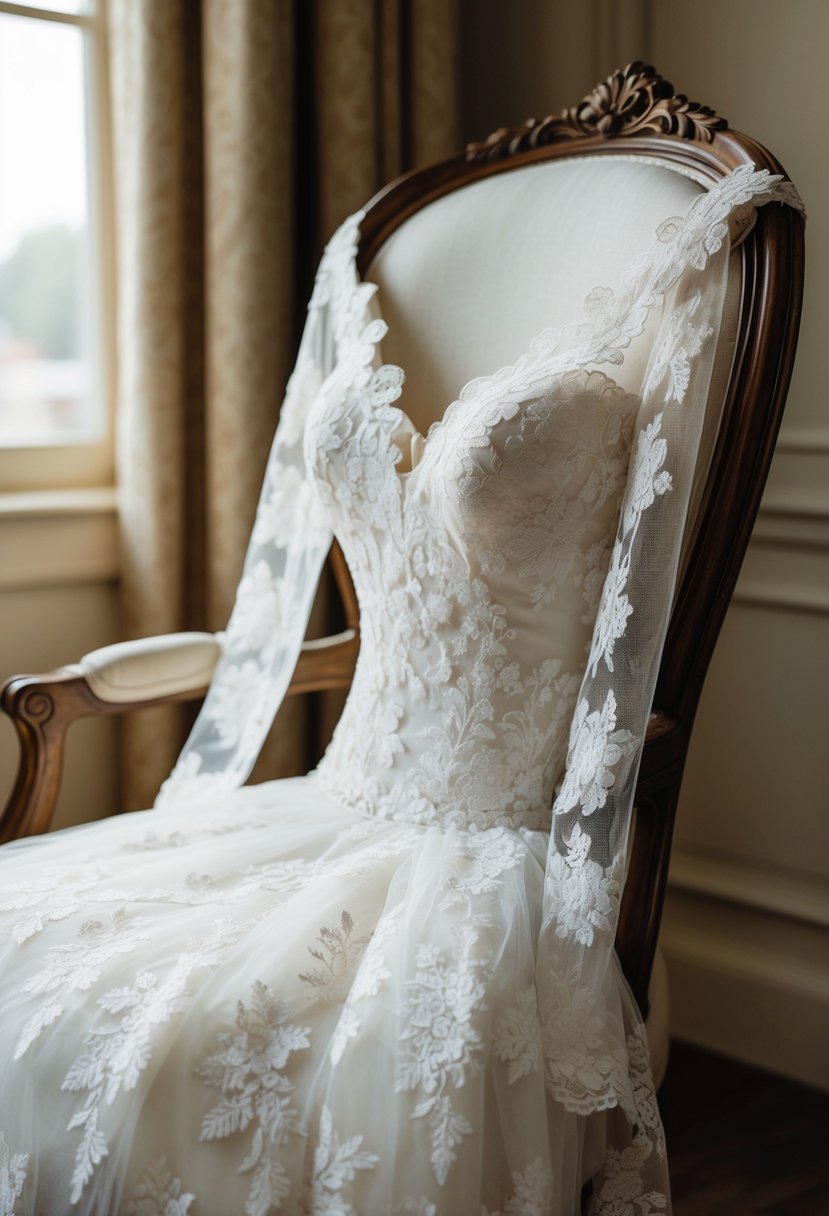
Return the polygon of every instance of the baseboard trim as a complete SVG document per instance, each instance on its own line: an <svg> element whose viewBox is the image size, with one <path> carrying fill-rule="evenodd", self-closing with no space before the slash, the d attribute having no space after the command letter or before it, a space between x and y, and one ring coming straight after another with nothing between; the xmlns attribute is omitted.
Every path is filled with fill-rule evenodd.
<svg viewBox="0 0 829 1216"><path fill-rule="evenodd" d="M755 908L829 929L829 883L822 877L780 867L774 868L744 857L738 859L694 852L677 843L672 855L668 882L671 887Z"/></svg>
<svg viewBox="0 0 829 1216"><path fill-rule="evenodd" d="M829 974L808 961L766 950L760 945L750 951L728 939L727 924L722 935L677 925L666 925L660 940L669 974L672 1017L671 1034L691 1042L829 1092Z"/></svg>

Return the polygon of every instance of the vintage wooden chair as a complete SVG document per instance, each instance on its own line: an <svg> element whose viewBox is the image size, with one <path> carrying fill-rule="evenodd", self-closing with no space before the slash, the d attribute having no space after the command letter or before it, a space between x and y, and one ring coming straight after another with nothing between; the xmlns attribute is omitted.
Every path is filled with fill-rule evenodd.
<svg viewBox="0 0 829 1216"><path fill-rule="evenodd" d="M499 131L450 160L403 176L380 192L367 208L360 251L361 271L380 284L390 330L383 356L408 367L407 401L450 401L461 382L512 360L543 326L566 324L593 284L614 281L626 258L646 246L660 220L683 210L698 191L745 162L782 173L776 158L709 109L689 101L649 67L635 62L603 82L578 105L558 116ZM690 735L705 673L745 554L773 453L795 354L803 278L803 219L789 207L762 207L752 228L731 255L729 295L711 391L693 513L638 784L636 828L616 944L626 976L645 1014L648 1010L650 984L665 888L674 816ZM48 830L57 794L66 729L81 715L110 714L203 696L220 648L211 634L183 634L108 647L47 675L13 677L3 687L0 699L20 738L21 762L17 782L0 822L0 842ZM359 645L358 610L347 570L335 546L330 559L344 603L347 630L337 637L305 643L289 693L348 687ZM654 1073L661 1075L668 1025L665 992L652 990L651 1035Z"/></svg>

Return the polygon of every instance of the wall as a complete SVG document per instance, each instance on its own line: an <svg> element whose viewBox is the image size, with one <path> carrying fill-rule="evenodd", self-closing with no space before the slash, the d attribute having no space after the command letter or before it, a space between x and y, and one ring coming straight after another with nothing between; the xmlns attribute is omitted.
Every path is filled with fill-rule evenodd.
<svg viewBox="0 0 829 1216"><path fill-rule="evenodd" d="M114 491L66 491L50 493L0 496L0 681L15 673L45 671L78 659L85 652L118 639L116 588L117 552ZM116 806L115 738L113 720L83 720L70 729L64 778L55 817L56 828L104 816ZM0 716L0 807L5 803L17 766L17 743L9 720Z"/></svg>
<svg viewBox="0 0 829 1216"><path fill-rule="evenodd" d="M699 0L693 5L642 0L600 0L572 6L560 0L525 0L510 6L491 0L466 0L463 6L464 137L480 138L499 125L545 114L575 102L613 68L643 57L691 97L709 104L776 152L805 199L809 215L806 297L797 363L773 469L738 588L715 654L695 729L679 814L662 939L671 977L674 1031L685 1038L829 1088L829 967L829 708L829 410L823 370L825 317L829 315L829 187L823 150L829 122L829 79L824 66L829 41L829 3L817 0Z"/></svg>

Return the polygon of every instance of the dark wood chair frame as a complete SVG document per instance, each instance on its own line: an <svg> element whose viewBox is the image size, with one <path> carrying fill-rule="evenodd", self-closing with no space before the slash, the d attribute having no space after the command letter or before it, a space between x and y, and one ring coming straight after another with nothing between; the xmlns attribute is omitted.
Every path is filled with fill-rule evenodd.
<svg viewBox="0 0 829 1216"><path fill-rule="evenodd" d="M637 786L636 825L616 941L623 970L644 1014L647 1010L647 995L664 897L675 812L693 723L705 675L743 560L772 458L794 360L801 307L804 261L802 217L789 207L771 206L760 209L755 226L741 245L742 293L735 355L713 457L691 537L668 632ZM558 116L499 131L455 158L403 176L382 190L368 206L358 255L364 273L382 244L410 215L449 192L497 173L562 157L637 153L696 170L712 183L747 161L778 174L784 171L775 158L753 139L734 131L710 109L688 101L650 67L636 62L610 76L578 105ZM98 700L77 668L63 668L46 675L13 677L0 690L0 705L14 722L22 750L16 786L0 820L0 842L48 830L58 790L66 729L79 717L96 714L120 714L133 709L203 696L204 689L133 703L113 704ZM330 557L344 606L347 630L336 638L304 644L288 694L349 686L360 644L357 603L345 563L335 544Z"/></svg>

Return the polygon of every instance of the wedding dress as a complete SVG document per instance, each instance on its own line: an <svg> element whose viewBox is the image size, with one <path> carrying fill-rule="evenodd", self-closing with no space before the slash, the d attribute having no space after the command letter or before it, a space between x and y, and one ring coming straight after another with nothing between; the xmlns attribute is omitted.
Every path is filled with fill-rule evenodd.
<svg viewBox="0 0 829 1216"><path fill-rule="evenodd" d="M767 201L799 205L791 185L750 167L738 170L661 227L653 248L631 261L619 291L596 288L579 323L540 335L515 365L469 383L424 438L399 402L404 372L379 360L385 330L374 286L359 279L355 258L361 215L346 222L326 249L280 422L223 656L194 732L153 810L13 844L0 851L0 1213L177 1216L290 1213L432 1216L537 1213L645 1216L670 1210L665 1149L642 1023L613 952L632 796L669 608L725 289L729 227ZM333 740L316 773L241 789L286 688L333 531L353 573L361 614L361 649L352 689ZM626 353L648 326L649 364L643 383L626 383Z"/></svg>

